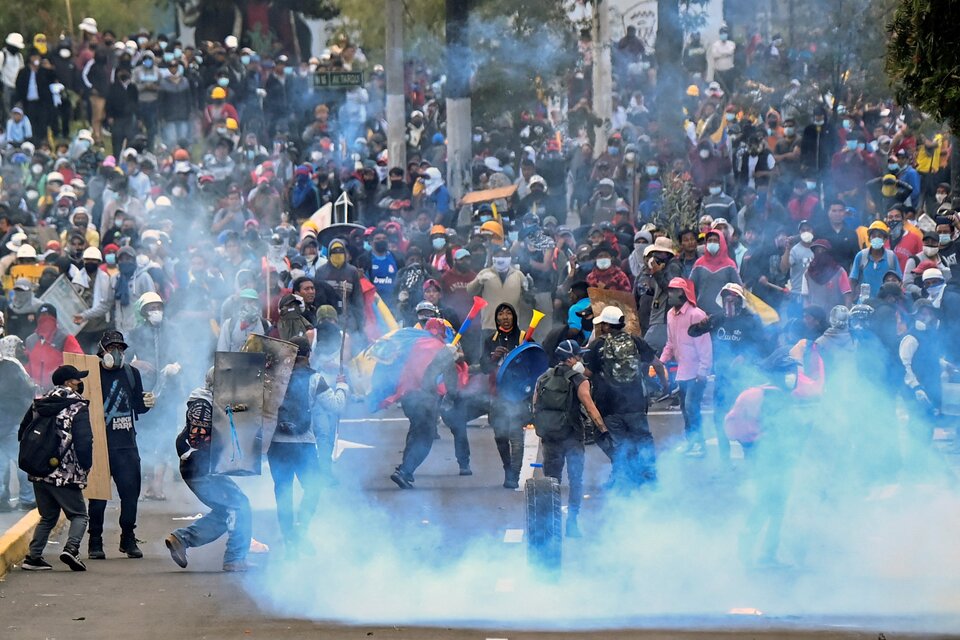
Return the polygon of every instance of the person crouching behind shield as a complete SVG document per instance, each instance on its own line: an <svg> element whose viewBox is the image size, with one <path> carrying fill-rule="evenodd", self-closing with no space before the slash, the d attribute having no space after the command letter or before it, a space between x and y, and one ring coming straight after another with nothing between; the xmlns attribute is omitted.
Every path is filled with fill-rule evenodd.
<svg viewBox="0 0 960 640"><path fill-rule="evenodd" d="M303 539L318 504L322 478L317 446L318 436L317 431L324 413L339 413L346 405L348 389L344 376L337 377L336 388L330 387L321 375L310 367L311 343L306 337L296 336L290 340L298 349L294 366L285 395L278 412L277 426L267 453L277 505L277 515L287 557L292 558L299 552L308 552ZM299 512L295 518L293 499L293 487L294 477L298 478L303 491Z"/></svg>
<svg viewBox="0 0 960 640"><path fill-rule="evenodd" d="M213 393L214 369L210 368L206 374L204 384L191 392L186 403L186 424L177 437L175 444L182 478L188 487L211 511L187 527L175 530L166 537L165 544L174 562L182 568L188 566L187 549L208 544L227 534L227 541L223 561L223 570L229 572L247 571L246 557L251 541L252 517L248 498L229 476L211 474L211 441L213 414Z"/></svg>

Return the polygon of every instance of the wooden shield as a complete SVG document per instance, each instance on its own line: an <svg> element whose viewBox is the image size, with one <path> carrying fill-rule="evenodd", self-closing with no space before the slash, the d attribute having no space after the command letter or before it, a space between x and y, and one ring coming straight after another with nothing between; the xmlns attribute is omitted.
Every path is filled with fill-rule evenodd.
<svg viewBox="0 0 960 640"><path fill-rule="evenodd" d="M587 290L595 318L599 316L604 308L611 305L620 309L624 315L626 332L637 337L642 337L634 296L630 292L625 292L591 287Z"/></svg>
<svg viewBox="0 0 960 640"><path fill-rule="evenodd" d="M88 371L89 375L83 379L84 385L83 397L89 401L89 414L93 438L93 464L88 476L88 483L83 495L88 499L111 500L112 490L107 443L99 358L91 355L63 353L64 364L71 365L82 371Z"/></svg>

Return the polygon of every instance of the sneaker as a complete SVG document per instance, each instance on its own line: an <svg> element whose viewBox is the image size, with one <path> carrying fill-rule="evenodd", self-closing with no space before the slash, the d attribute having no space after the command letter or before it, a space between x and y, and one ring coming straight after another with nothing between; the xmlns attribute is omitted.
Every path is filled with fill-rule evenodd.
<svg viewBox="0 0 960 640"><path fill-rule="evenodd" d="M175 535L171 533L165 539L165 545L169 551L172 559L179 567L186 568L188 563L186 552L186 547L180 539Z"/></svg>
<svg viewBox="0 0 960 640"><path fill-rule="evenodd" d="M71 545L67 545L59 555L59 559L73 571L86 571L86 567L80 558L79 549L75 546Z"/></svg>
<svg viewBox="0 0 960 640"><path fill-rule="evenodd" d="M18 509L21 511L27 512L31 511L36 508L36 503L29 503L20 501L18 504Z"/></svg>
<svg viewBox="0 0 960 640"><path fill-rule="evenodd" d="M52 570L52 566L41 557L35 558L26 557L21 565L21 569L25 571L48 571Z"/></svg>
<svg viewBox="0 0 960 640"><path fill-rule="evenodd" d="M460 468L459 473L460 476L471 476L474 474L473 473L469 466L465 466Z"/></svg>
<svg viewBox="0 0 960 640"><path fill-rule="evenodd" d="M519 488L519 483L518 479L511 478L505 480L502 486L506 489L514 489L514 490Z"/></svg>
<svg viewBox="0 0 960 640"><path fill-rule="evenodd" d="M414 489L412 480L398 468L391 474L390 479L402 489Z"/></svg>
<svg viewBox="0 0 960 640"><path fill-rule="evenodd" d="M689 447L685 453L686 457L697 458L703 458L706 454L703 444L699 442L693 442Z"/></svg>
<svg viewBox="0 0 960 640"><path fill-rule="evenodd" d="M239 561L229 562L225 562L222 568L224 572L245 572L251 569L251 567L244 559Z"/></svg>
<svg viewBox="0 0 960 640"><path fill-rule="evenodd" d="M121 539L119 549L120 552L126 554L128 558L138 559L143 557L143 554L138 545L138 540L132 535L127 536L121 536Z"/></svg>
<svg viewBox="0 0 960 640"><path fill-rule="evenodd" d="M88 559L95 560L102 560L106 558L105 553L103 548L102 537L90 537L88 540Z"/></svg>

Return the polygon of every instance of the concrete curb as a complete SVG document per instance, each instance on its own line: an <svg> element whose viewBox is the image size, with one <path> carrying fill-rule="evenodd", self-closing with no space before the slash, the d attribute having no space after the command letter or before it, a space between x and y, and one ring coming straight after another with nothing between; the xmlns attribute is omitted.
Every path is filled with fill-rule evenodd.
<svg viewBox="0 0 960 640"><path fill-rule="evenodd" d="M0 577L4 576L14 564L21 562L27 555L29 543L32 537L34 530L40 519L39 511L34 509L27 513L15 524L0 536Z"/></svg>

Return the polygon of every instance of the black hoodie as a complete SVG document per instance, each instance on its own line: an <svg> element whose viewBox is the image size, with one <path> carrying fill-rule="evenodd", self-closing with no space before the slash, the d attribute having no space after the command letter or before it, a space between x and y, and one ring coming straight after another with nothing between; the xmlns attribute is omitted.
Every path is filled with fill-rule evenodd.
<svg viewBox="0 0 960 640"><path fill-rule="evenodd" d="M486 373L495 372L501 363L502 358L494 358L493 354L497 347L505 347L509 353L520 344L520 330L518 326L518 316L514 307L507 303L502 303L496 307L494 318L498 315L501 310L506 308L512 313L514 318L513 327L510 332L503 332L498 329L491 332L487 331L481 358L481 370Z"/></svg>

